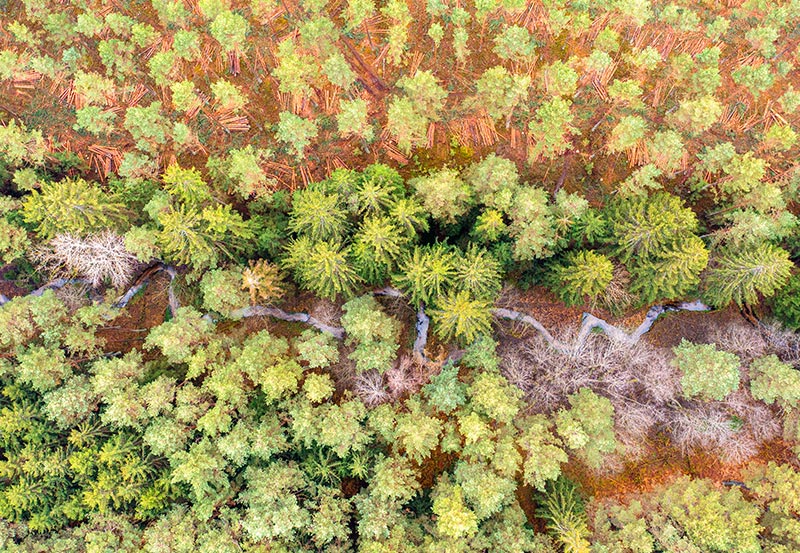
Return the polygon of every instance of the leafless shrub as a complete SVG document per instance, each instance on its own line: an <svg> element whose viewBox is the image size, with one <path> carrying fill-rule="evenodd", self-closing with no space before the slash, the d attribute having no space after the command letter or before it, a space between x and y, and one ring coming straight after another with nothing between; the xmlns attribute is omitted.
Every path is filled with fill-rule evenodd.
<svg viewBox="0 0 800 553"><path fill-rule="evenodd" d="M35 259L42 268L55 276L74 277L78 276L87 280L92 287L97 287L107 280L116 288L120 288L129 283L137 265L137 259L125 247L123 238L112 231L103 232L82 238L67 234L58 235L46 246L35 253Z"/></svg>
<svg viewBox="0 0 800 553"><path fill-rule="evenodd" d="M671 432L673 443L679 447L684 454L689 453L698 448L709 450L715 449L721 444L729 442L735 433L729 416L720 407L707 404L700 404L674 411L671 423Z"/></svg>
<svg viewBox="0 0 800 553"><path fill-rule="evenodd" d="M741 432L721 445L717 448L716 453L724 462L732 464L740 464L757 455L759 443L749 433Z"/></svg>
<svg viewBox="0 0 800 553"><path fill-rule="evenodd" d="M391 368L385 372L384 377L393 399L397 399L407 394L415 393L424 385L428 382L432 373L430 370L426 370L425 366L414 362L410 356L401 356L397 363Z"/></svg>
<svg viewBox="0 0 800 553"><path fill-rule="evenodd" d="M779 325L760 325L760 331L763 338L768 345L768 349L767 353L773 353L779 357L784 362L789 363L796 367L800 367L800 335L796 333L782 329Z"/></svg>
<svg viewBox="0 0 800 553"><path fill-rule="evenodd" d="M384 385L383 377L378 371L373 369L360 374L355 378L354 391L362 400L367 406L376 406L389 400L390 396Z"/></svg>
<svg viewBox="0 0 800 553"><path fill-rule="evenodd" d="M724 402L727 408L741 420L744 427L758 444L777 438L781 433L781 426L779 418L771 408L763 403L752 398L750 394L742 389L729 395Z"/></svg>
<svg viewBox="0 0 800 553"><path fill-rule="evenodd" d="M729 324L722 327L714 327L709 336L709 342L716 344L718 348L738 355L742 360L743 364L749 364L752 360L765 354L768 348L768 344L758 329L743 322Z"/></svg>
<svg viewBox="0 0 800 553"><path fill-rule="evenodd" d="M623 265L615 265L612 278L605 290L600 295L595 302L599 306L613 313L620 313L626 311L633 303L637 297L629 292L630 286L630 275Z"/></svg>
<svg viewBox="0 0 800 553"><path fill-rule="evenodd" d="M568 396L583 387L587 387L610 398L622 398L642 404L660 404L673 399L680 393L679 374L668 362L669 352L652 346L644 342L628 344L611 340L601 334L592 334L579 350L561 352L551 347L541 338L536 336L525 341L524 346L511 348L501 352L503 374L513 383L520 387L538 412L548 412L565 404ZM574 343L573 336L560 336L559 339L567 343Z"/></svg>
<svg viewBox="0 0 800 553"><path fill-rule="evenodd" d="M342 312L340 307L332 301L325 299L317 299L311 307L308 314L327 325L337 326L341 317Z"/></svg>
<svg viewBox="0 0 800 553"><path fill-rule="evenodd" d="M643 455L646 451L647 439L654 428L659 427L664 421L666 417L665 410L659 406L644 404L632 401L618 401L613 401L615 412L615 432L619 441L624 446L626 457L630 459Z"/></svg>
<svg viewBox="0 0 800 553"><path fill-rule="evenodd" d="M89 305L91 302L88 294L90 289L87 285L79 283L68 284L56 290L55 294L65 305L70 312L73 312L82 307Z"/></svg>

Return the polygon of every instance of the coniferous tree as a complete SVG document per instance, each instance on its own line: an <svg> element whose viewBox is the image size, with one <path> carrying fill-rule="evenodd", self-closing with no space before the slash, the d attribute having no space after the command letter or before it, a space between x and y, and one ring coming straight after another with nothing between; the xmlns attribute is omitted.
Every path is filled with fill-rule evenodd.
<svg viewBox="0 0 800 553"><path fill-rule="evenodd" d="M613 278L613 265L607 257L592 251L581 250L567 254L562 262L552 266L548 279L550 283L549 287L568 305L576 305L584 302L586 298L593 300L599 296L606 288Z"/></svg>
<svg viewBox="0 0 800 553"><path fill-rule="evenodd" d="M80 236L89 233L119 226L125 217L124 206L112 196L102 191L96 184L80 179L67 179L57 182L44 182L39 190L33 190L24 203L22 212L26 221L35 225L38 233L46 239L61 233L72 233Z"/></svg>
<svg viewBox="0 0 800 553"><path fill-rule="evenodd" d="M436 300L436 309L430 311L438 335L445 340L455 339L465 343L472 343L480 334L487 334L491 332L491 303L485 300L473 298L465 291L453 292Z"/></svg>
<svg viewBox="0 0 800 553"><path fill-rule="evenodd" d="M704 279L704 297L715 307L724 307L732 301L741 307L746 304L754 304L758 299L759 294L769 297L786 284L790 276L793 265L787 251L771 244L765 244L758 248L726 249L713 257Z"/></svg>

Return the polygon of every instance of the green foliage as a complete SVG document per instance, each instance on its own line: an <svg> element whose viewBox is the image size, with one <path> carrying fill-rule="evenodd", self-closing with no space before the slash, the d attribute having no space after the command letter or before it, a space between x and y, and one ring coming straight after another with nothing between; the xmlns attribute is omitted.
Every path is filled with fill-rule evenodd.
<svg viewBox="0 0 800 553"><path fill-rule="evenodd" d="M698 227L697 219L691 209L683 207L682 201L675 196L664 193L658 193L648 198L632 198L613 204L609 209L609 217L612 227L612 233L618 246L617 252L621 260L627 263L633 258L657 258L675 244L687 239Z"/></svg>
<svg viewBox="0 0 800 553"><path fill-rule="evenodd" d="M723 112L723 106L717 99L709 95L705 95L693 100L685 100L681 102L678 110L671 114L668 119L679 128L693 134L700 133L709 129L718 121Z"/></svg>
<svg viewBox="0 0 800 553"><path fill-rule="evenodd" d="M542 498L541 504L537 509L537 514L547 521L547 529L558 541L563 546L565 553L579 553L589 551L587 518L583 502L574 483L564 478L559 479L549 483L545 490L538 495Z"/></svg>
<svg viewBox="0 0 800 553"><path fill-rule="evenodd" d="M555 418L557 431L568 447L576 451L579 457L591 467L597 469L603 464L603 455L614 452L618 447L614 431L614 407L607 398L597 395L588 388L581 388L579 391L569 396L570 408L558 411Z"/></svg>
<svg viewBox="0 0 800 553"><path fill-rule="evenodd" d="M335 340L332 335L325 333L309 329L304 331L294 345L298 353L299 358L307 363L310 368L325 368L338 362L339 358L339 351Z"/></svg>
<svg viewBox="0 0 800 553"><path fill-rule="evenodd" d="M493 120L503 119L509 121L516 106L526 100L531 83L531 78L527 75L511 74L502 66L495 66L486 70L476 82L476 101L480 108L484 109Z"/></svg>
<svg viewBox="0 0 800 553"><path fill-rule="evenodd" d="M521 426L522 431L515 442L525 454L525 459L523 465L523 481L541 491L545 489L546 482L558 478L561 473L561 465L567 462L568 458L567 454L562 448L562 443L552 431L553 424L544 414L526 418Z"/></svg>
<svg viewBox="0 0 800 553"><path fill-rule="evenodd" d="M709 253L701 239L691 234L684 241L676 243L667 250L655 257L642 259L632 268L631 273L633 280L631 287L631 292L639 294L642 301L649 303L661 298L679 298L686 295L697 287L700 281L700 274L708 265Z"/></svg>
<svg viewBox="0 0 800 553"><path fill-rule="evenodd" d="M430 383L423 388L423 392L429 404L438 410L445 413L449 413L466 402L466 385L459 381L458 376L458 366L451 364L444 367L441 372L430 379Z"/></svg>
<svg viewBox="0 0 800 553"><path fill-rule="evenodd" d="M687 477L681 477L660 494L659 505L667 515L681 527L691 541L703 550L715 552L740 551L744 553L762 551L757 538L761 528L758 523L759 510L756 506L745 501L739 489L735 488L722 492L718 490L707 480L699 479L691 480Z"/></svg>
<svg viewBox="0 0 800 553"><path fill-rule="evenodd" d="M304 150L318 134L318 130L315 121L302 118L290 112L281 112L276 134L277 139L289 145L289 151L295 154L297 159L301 159L305 157Z"/></svg>
<svg viewBox="0 0 800 553"><path fill-rule="evenodd" d="M642 117L632 115L622 118L612 130L607 146L611 153L615 153L627 150L633 148L644 137L647 130L646 122Z"/></svg>
<svg viewBox="0 0 800 553"><path fill-rule="evenodd" d="M793 330L800 328L800 275L795 274L790 277L786 285L779 290L774 296L771 302L774 316L788 329Z"/></svg>
<svg viewBox="0 0 800 553"><path fill-rule="evenodd" d="M161 102L156 101L145 107L132 106L125 111L124 127L131 135L136 143L137 148L148 153L154 153L158 146L165 143L169 134L169 127L165 118L161 113L162 106Z"/></svg>
<svg viewBox="0 0 800 553"><path fill-rule="evenodd" d="M165 191L185 205L192 207L196 207L211 199L211 194L207 185L203 180L202 175L195 168L187 169L183 169L177 164L172 164L167 168L162 177Z"/></svg>
<svg viewBox="0 0 800 553"><path fill-rule="evenodd" d="M5 265L13 262L18 259L25 257L27 251L30 246L30 242L26 231L21 227L9 222L6 218L0 216L0 265Z"/></svg>
<svg viewBox="0 0 800 553"><path fill-rule="evenodd" d="M478 202L504 212L510 209L514 195L518 191L520 178L516 166L513 161L494 154L490 154L480 161L472 164L463 172L463 177L466 182L474 191Z"/></svg>
<svg viewBox="0 0 800 553"><path fill-rule="evenodd" d="M367 103L364 99L359 98L351 100L340 100L339 111L336 117L339 133L345 136L354 135L370 143L374 138L374 129L368 118L368 107Z"/></svg>
<svg viewBox="0 0 800 553"><path fill-rule="evenodd" d="M714 344L694 344L682 338L681 344L673 348L674 357L672 364L682 372L681 384L684 394L688 399L698 396L703 399L711 399L722 400L730 393L738 389L740 378L739 370L740 360L735 354L723 351L717 350Z"/></svg>
<svg viewBox="0 0 800 553"><path fill-rule="evenodd" d="M547 93L553 96L573 96L577 89L578 75L576 71L567 64L561 61L557 61L543 68L542 77L542 81Z"/></svg>
<svg viewBox="0 0 800 553"><path fill-rule="evenodd" d="M146 349L152 349L158 347L169 361L173 363L179 363L187 361L199 345L203 344L213 330L213 324L202 317L201 313L190 307L182 307L177 310L172 320L165 322L151 330L146 339L145 344Z"/></svg>
<svg viewBox="0 0 800 553"><path fill-rule="evenodd" d="M459 486L442 479L437 484L432 493L433 500L432 511L437 517L436 522L437 531L446 538L455 539L472 537L478 531L478 519L476 514L467 506L465 502L463 489Z"/></svg>
<svg viewBox="0 0 800 553"><path fill-rule="evenodd" d="M341 319L342 324L348 336L348 342L356 347L348 357L355 361L357 371L365 371L374 369L382 373L391 367L397 354L400 325L398 321L384 313L372 295L365 295L349 301L342 307L345 312Z"/></svg>
<svg viewBox="0 0 800 553"><path fill-rule="evenodd" d="M203 306L207 309L218 313L229 318L234 310L244 307L248 304L248 296L241 288L242 271L238 268L232 269L219 269L206 272L200 283L200 289L203 295Z"/></svg>
<svg viewBox="0 0 800 553"><path fill-rule="evenodd" d="M750 389L753 397L771 405L777 403L785 408L793 408L800 405L800 373L790 365L782 362L774 354L756 359L752 362L750 368Z"/></svg>
<svg viewBox="0 0 800 553"><path fill-rule="evenodd" d="M783 287L789 279L793 265L789 258L788 252L771 244L765 244L758 248L734 249L724 250L712 258L704 280L704 298L716 307L723 307L734 301L737 305L754 304L758 299L759 294L770 297Z"/></svg>
<svg viewBox="0 0 800 553"><path fill-rule="evenodd" d="M613 265L607 257L593 251L582 250L568 253L561 262L552 266L549 278L550 282L549 286L560 298L564 302L569 305L575 305L584 303L586 299L593 300L603 293L613 278Z"/></svg>
<svg viewBox="0 0 800 553"><path fill-rule="evenodd" d="M414 76L400 78L397 82L397 86L407 94L402 97L395 97L389 102L387 128L397 142L400 149L408 152L412 146L420 145L427 140L428 124L432 121L438 120L439 113L443 106L447 93L439 84L430 71L417 71Z"/></svg>
<svg viewBox="0 0 800 553"><path fill-rule="evenodd" d="M427 212L435 219L443 223L455 223L457 218L463 215L473 203L473 194L471 189L460 177L456 169L444 168L428 176L415 178L409 181L409 185L413 187L420 202Z"/></svg>
<svg viewBox="0 0 800 553"><path fill-rule="evenodd" d="M467 392L473 408L487 416L491 420L506 424L510 424L521 408L521 401L522 394L520 390L509 383L503 376L496 372L482 372L476 375Z"/></svg>
<svg viewBox="0 0 800 553"><path fill-rule="evenodd" d="M234 51L239 52L245 50L246 38L249 31L249 25L246 19L242 15L227 10L223 10L214 17L209 28L211 34L220 44L225 52L230 52Z"/></svg>
<svg viewBox="0 0 800 553"><path fill-rule="evenodd" d="M527 28L514 25L506 25L502 32L495 36L493 52L498 55L501 59L523 62L532 60L535 50L535 43L530 33Z"/></svg>
<svg viewBox="0 0 800 553"><path fill-rule="evenodd" d="M43 182L39 190L32 191L23 204L22 212L26 222L33 224L41 237L50 238L61 233L73 233L81 236L107 228L117 228L124 220L124 208L114 197L103 192L96 184L80 179L66 179L59 182Z"/></svg>

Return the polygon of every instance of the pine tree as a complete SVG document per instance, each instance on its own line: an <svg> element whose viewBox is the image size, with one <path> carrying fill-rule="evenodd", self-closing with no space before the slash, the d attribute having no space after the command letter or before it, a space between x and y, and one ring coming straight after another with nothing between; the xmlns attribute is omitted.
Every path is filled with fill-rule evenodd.
<svg viewBox="0 0 800 553"><path fill-rule="evenodd" d="M643 302L648 303L664 298L668 299L681 298L697 287L700 281L700 274L706 267L708 263L708 251L699 237L692 235L685 240L674 245L656 257L642 259L631 270L633 281L631 285L631 292L639 294Z"/></svg>
<svg viewBox="0 0 800 553"><path fill-rule="evenodd" d="M607 257L592 251L581 250L567 254L562 262L553 265L548 278L549 286L560 298L564 302L569 305L575 305L583 303L587 297L592 301L599 296L606 288L613 278L613 265Z"/></svg>
<svg viewBox="0 0 800 553"><path fill-rule="evenodd" d="M626 263L635 257L640 259L645 256L657 256L673 244L683 240L697 229L697 219L691 209L683 207L681 200L675 196L664 193L657 193L649 198L632 198L618 202L609 207L608 214L612 227L612 234L617 244L617 253L622 261Z"/></svg>
<svg viewBox="0 0 800 553"><path fill-rule="evenodd" d="M716 307L723 307L733 301L740 306L757 303L759 294L769 297L787 283L794 265L790 259L787 251L771 244L765 244L758 248L734 249L726 249L713 256L704 279L704 298Z"/></svg>
<svg viewBox="0 0 800 553"><path fill-rule="evenodd" d="M298 282L305 288L324 298L333 299L340 294L346 297L351 295L361 280L350 259L351 251L349 246L345 247L328 241L320 241L309 245L302 254L290 248L287 263L293 268ZM294 255L299 255L300 259L295 259Z"/></svg>
<svg viewBox="0 0 800 553"><path fill-rule="evenodd" d="M35 225L38 233L44 238L50 238L60 233L70 233L81 236L89 233L119 226L125 219L124 206L94 184L81 179L66 179L58 182L48 182L42 183L40 190L34 190L24 203L22 212L26 221Z"/></svg>
<svg viewBox="0 0 800 553"><path fill-rule="evenodd" d="M198 212L181 206L178 210L171 208L167 211L159 214L159 222L162 227L158 235L158 242L167 260L196 267L215 267L218 261L218 253L214 246L214 236L206 229L201 216Z"/></svg>
<svg viewBox="0 0 800 553"><path fill-rule="evenodd" d="M451 293L445 297L439 298L436 302L437 308L430 311L438 335L444 340L454 339L467 344L472 343L479 335L491 333L491 324L492 318L489 301L472 298L467 292Z"/></svg>
<svg viewBox="0 0 800 553"><path fill-rule="evenodd" d="M304 234L315 240L339 240L344 234L346 227L346 213L340 204L340 197L336 194L327 194L321 190L305 189L294 193L292 201L292 210L290 214L289 229L298 234Z"/></svg>
<svg viewBox="0 0 800 553"><path fill-rule="evenodd" d="M455 273L456 258L450 247L444 244L438 243L431 246L415 246L412 252L406 255L399 264L397 273L393 277L393 283L406 293L410 297L412 304L429 303L444 295L451 287Z"/></svg>
<svg viewBox="0 0 800 553"><path fill-rule="evenodd" d="M495 258L484 249L472 243L457 264L454 282L457 290L466 292L475 298L488 299L495 297L502 287L500 266Z"/></svg>
<svg viewBox="0 0 800 553"><path fill-rule="evenodd" d="M408 240L399 230L388 217L369 217L363 221L362 225L353 237L353 254L358 266L359 274L368 282L379 284L388 277L394 270L398 259L407 246Z"/></svg>

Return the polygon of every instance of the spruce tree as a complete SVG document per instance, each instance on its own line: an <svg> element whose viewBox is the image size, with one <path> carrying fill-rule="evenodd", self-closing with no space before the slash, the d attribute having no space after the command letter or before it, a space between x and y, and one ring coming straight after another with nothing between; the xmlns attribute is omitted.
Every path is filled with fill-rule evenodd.
<svg viewBox="0 0 800 553"><path fill-rule="evenodd" d="M771 244L765 244L758 248L748 248L740 250L730 249L724 250L712 258L711 265L704 279L704 298L716 307L723 307L734 301L739 307L757 302L759 294L769 297L786 284L790 276L793 265L788 252Z"/></svg>

